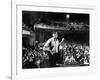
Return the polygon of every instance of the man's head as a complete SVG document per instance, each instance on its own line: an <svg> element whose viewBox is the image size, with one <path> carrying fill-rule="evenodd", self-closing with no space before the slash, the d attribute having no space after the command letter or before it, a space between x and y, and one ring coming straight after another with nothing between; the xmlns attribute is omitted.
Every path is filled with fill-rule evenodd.
<svg viewBox="0 0 100 80"><path fill-rule="evenodd" d="M55 39L56 38L58 37L58 33L57 32L53 32L52 35Z"/></svg>

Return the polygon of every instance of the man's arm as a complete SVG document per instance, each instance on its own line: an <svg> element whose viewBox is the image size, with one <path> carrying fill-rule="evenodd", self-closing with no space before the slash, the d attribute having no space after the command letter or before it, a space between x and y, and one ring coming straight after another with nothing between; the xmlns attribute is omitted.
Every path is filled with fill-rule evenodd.
<svg viewBox="0 0 100 80"><path fill-rule="evenodd" d="M48 51L50 51L49 45L51 41L51 39L48 39L43 48L43 50Z"/></svg>
<svg viewBox="0 0 100 80"><path fill-rule="evenodd" d="M62 38L62 40L59 44L59 45L63 43L64 42L64 38Z"/></svg>

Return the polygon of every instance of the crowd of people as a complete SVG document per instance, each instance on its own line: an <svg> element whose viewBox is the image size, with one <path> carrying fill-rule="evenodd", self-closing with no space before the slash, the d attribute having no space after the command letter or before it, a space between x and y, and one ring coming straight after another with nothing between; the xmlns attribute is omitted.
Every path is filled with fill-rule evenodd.
<svg viewBox="0 0 100 80"><path fill-rule="evenodd" d="M90 60L89 56L90 58L89 53L89 46L84 44L83 45L78 43L67 43L66 47L65 45L64 54L64 64L79 64L80 65L89 64L89 58Z"/></svg>
<svg viewBox="0 0 100 80"><path fill-rule="evenodd" d="M90 61L89 47L90 46L84 43L78 43L74 41L72 42L68 41L70 42L65 42L61 45L59 47L59 52L57 52L59 55L58 62L57 64L61 65L59 66L76 65L89 65ZM43 48L46 42L42 43L39 43L37 40L36 43L34 46L26 48L27 47L23 47L22 54L22 65L23 63L22 67L25 68L37 68L46 67L50 67L50 57L49 53L43 50ZM66 23L57 23L57 21L54 25L52 22L52 25L50 24L42 24L42 23L38 25L42 26L54 26L59 28L60 26L61 28L64 27L69 31L70 30L80 30L85 29L85 30L89 28L89 26L87 24L83 23L70 22L65 24ZM29 29L29 27L24 24L23 23L23 28L28 29L32 31L33 29L31 26Z"/></svg>
<svg viewBox="0 0 100 80"><path fill-rule="evenodd" d="M48 26L49 27L62 28L66 28L66 30L88 30L89 29L89 25L87 23L81 22L80 23L76 22L50 22L52 23L48 22L50 23L45 24L47 23L43 24L45 23L37 24L40 25L43 27Z"/></svg>
<svg viewBox="0 0 100 80"><path fill-rule="evenodd" d="M50 22L46 23L37 23L33 25L38 25L43 27L47 26L45 27L50 27L61 28L65 28L67 30L77 30L75 31L80 30L89 30L89 25L87 23L81 22L80 23L76 22ZM27 27L27 25L23 23L23 28L31 30L34 30L34 27L32 25L28 25Z"/></svg>
<svg viewBox="0 0 100 80"><path fill-rule="evenodd" d="M59 56L60 63L58 60L58 64L61 66L74 65L89 65L90 61L88 60L90 60L89 47L88 45L84 44L74 43L76 42L72 43L74 42L65 42L63 46L59 46L59 50L60 58ZM48 53L43 50L43 47L45 43L38 43L34 46L36 47L28 48L23 48L23 52L22 59L23 68L37 68L48 67L50 66L49 61L49 57Z"/></svg>

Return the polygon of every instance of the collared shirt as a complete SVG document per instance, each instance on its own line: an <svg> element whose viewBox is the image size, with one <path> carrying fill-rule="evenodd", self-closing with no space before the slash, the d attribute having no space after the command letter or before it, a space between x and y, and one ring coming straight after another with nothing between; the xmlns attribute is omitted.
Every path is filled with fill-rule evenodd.
<svg viewBox="0 0 100 80"><path fill-rule="evenodd" d="M49 48L50 50L50 46L49 46L51 42L52 50L53 52L57 53L58 51L59 42L58 39L56 40L53 38L49 38L51 39L48 39L44 46L45 48Z"/></svg>

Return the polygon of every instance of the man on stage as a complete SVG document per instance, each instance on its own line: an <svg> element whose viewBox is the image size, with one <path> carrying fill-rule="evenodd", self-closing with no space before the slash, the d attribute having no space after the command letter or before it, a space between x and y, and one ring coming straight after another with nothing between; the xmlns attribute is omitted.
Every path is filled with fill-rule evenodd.
<svg viewBox="0 0 100 80"><path fill-rule="evenodd" d="M52 37L48 39L46 43L45 44L43 49L49 53L49 59L50 67L56 67L56 63L59 58L59 54L60 56L59 51L59 45L64 41L64 37L60 43L58 42L60 41L56 38L58 37L58 33L57 32L53 32Z"/></svg>

